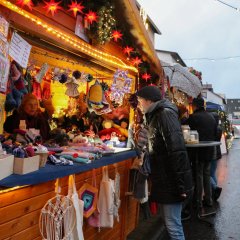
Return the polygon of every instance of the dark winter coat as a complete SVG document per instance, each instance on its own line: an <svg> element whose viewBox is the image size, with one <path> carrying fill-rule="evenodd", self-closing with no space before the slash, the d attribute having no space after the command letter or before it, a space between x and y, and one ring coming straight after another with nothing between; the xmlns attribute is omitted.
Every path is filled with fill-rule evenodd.
<svg viewBox="0 0 240 240"><path fill-rule="evenodd" d="M28 116L28 115L24 113L20 113L19 111L15 110L11 116L8 116L5 122L3 127L6 132L10 133L14 133L14 131L15 129L19 129L20 120L25 120L27 129L32 128L39 129L40 131L41 137L42 135L43 140L47 140L49 136L50 128L47 120L43 113L40 113L36 116Z"/></svg>
<svg viewBox="0 0 240 240"><path fill-rule="evenodd" d="M148 137L149 141L149 149L151 168L151 181L152 185L151 192L151 200L159 203L168 204L179 202L183 200L181 195L184 193L188 193L192 188L192 175L189 161L183 137L180 123L178 119L178 111L175 105L173 105L169 100L160 100L154 104L149 112L145 114L147 124L149 133Z"/></svg>
<svg viewBox="0 0 240 240"><path fill-rule="evenodd" d="M197 110L191 115L190 116L188 122L189 125L191 130L197 130L199 135L199 140L202 141L216 141L217 127L216 121L215 120L212 114L206 111L202 108ZM201 148L199 151L199 160L206 161L211 161L213 158L214 151L214 147L208 147L206 148Z"/></svg>

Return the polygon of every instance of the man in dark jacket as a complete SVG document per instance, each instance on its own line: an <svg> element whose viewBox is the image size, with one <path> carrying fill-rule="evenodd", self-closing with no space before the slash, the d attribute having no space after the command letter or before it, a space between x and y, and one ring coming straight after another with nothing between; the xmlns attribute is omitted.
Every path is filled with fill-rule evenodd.
<svg viewBox="0 0 240 240"><path fill-rule="evenodd" d="M150 175L152 186L150 199L154 202L160 203L161 208L166 227L172 240L184 240L184 235L181 220L181 215L182 203L192 188L192 178L190 166L187 153L185 146L180 124L178 117L178 111L176 106L169 101L162 98L158 88L154 86L148 86L139 90L137 94L140 107L145 116L149 132L148 137L148 142L151 170L151 175Z"/></svg>
<svg viewBox="0 0 240 240"><path fill-rule="evenodd" d="M197 203L199 208L203 207L202 206L202 200L203 188L204 190L204 200L203 202L205 206L212 207L212 195L211 191L210 172L211 161L212 161L214 149L213 147L207 147L205 148L200 148L199 153L197 171L196 182L197 180L197 190L198 188L196 199L197 197ZM192 131L193 130L197 130L199 135L199 141L215 141L216 131L217 126L213 115L207 112L204 107L204 98L194 98L192 104L194 113L189 117L188 123ZM194 159L193 162L194 164Z"/></svg>

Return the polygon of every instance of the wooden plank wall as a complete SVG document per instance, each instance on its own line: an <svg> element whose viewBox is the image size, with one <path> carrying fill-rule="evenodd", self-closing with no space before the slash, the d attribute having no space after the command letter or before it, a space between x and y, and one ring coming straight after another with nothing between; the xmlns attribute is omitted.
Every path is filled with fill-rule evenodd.
<svg viewBox="0 0 240 240"><path fill-rule="evenodd" d="M45 205L46 201L55 195L54 191L55 181L51 181L46 183L19 189L5 193L0 194L0 240L38 240L42 239L40 235L38 223L39 223L39 217L41 208ZM85 220L83 229L84 231L85 240L124 240L129 233L135 228L138 220L138 204L133 198L125 195L128 190L129 172L129 168L131 164L131 160L127 160L117 164L117 168L121 178L121 206L119 211L120 219L118 224L115 220L114 229L101 229L100 233L94 228L89 226ZM77 189L78 189L82 186L84 182L92 183L92 172L90 171L75 176ZM66 177L59 180L62 190L62 194L67 194L67 186L68 178ZM98 188L102 177L102 168L96 170ZM109 167L109 176L114 179L115 171L115 167L111 164Z"/></svg>

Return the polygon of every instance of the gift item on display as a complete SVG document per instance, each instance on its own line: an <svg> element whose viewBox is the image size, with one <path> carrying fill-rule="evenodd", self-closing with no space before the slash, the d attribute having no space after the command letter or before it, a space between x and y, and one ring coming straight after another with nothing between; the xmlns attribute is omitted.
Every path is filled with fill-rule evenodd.
<svg viewBox="0 0 240 240"><path fill-rule="evenodd" d="M84 201L84 216L85 218L89 218L95 211L97 208L98 193L98 189L92 185L85 183L79 190L78 192L79 196L80 199ZM93 182L94 180L94 171L93 173Z"/></svg>
<svg viewBox="0 0 240 240"><path fill-rule="evenodd" d="M82 229L83 225L83 219L84 205L84 201L80 200L78 196L78 194L76 188L74 175L70 175L68 181L68 197L72 200L74 208L75 208L76 216L76 223L72 233L69 239L72 240L84 240L83 231Z"/></svg>
<svg viewBox="0 0 240 240"><path fill-rule="evenodd" d="M67 159L63 157L61 157L57 158L57 157L53 155L49 155L48 158L49 163L53 164L54 165L62 165L64 166L73 165L73 161Z"/></svg>
<svg viewBox="0 0 240 240"><path fill-rule="evenodd" d="M76 216L76 211L72 200L72 196L66 196L60 195L60 192L58 184L58 179L56 182L56 196L48 200L44 207L42 208L40 216L39 225L40 232L44 240L57 240L55 239L64 240L69 239L73 240L72 235L77 221Z"/></svg>
<svg viewBox="0 0 240 240"><path fill-rule="evenodd" d="M99 197L98 203L98 207L100 214L100 227L103 227L112 228L114 224L114 216L113 212L114 206L114 181L108 177L108 167L106 166L102 168L102 172L103 176L100 184Z"/></svg>
<svg viewBox="0 0 240 240"><path fill-rule="evenodd" d="M111 110L110 105L105 98L105 95L101 85L97 79L95 83L95 84L90 87L87 97L87 102L89 110L93 111L97 114L100 115L109 113Z"/></svg>

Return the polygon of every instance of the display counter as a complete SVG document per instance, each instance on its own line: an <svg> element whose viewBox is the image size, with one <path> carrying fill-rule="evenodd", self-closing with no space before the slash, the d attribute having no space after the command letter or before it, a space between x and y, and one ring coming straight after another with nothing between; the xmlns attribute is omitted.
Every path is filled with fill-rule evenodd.
<svg viewBox="0 0 240 240"><path fill-rule="evenodd" d="M102 228L100 233L97 228L90 227L85 220L83 228L85 240L118 239L126 239L126 236L135 228L138 221L138 205L137 201L127 194L129 190L129 171L133 159L136 155L135 151L127 151L106 156L89 164L79 164L77 163L72 166L55 166L47 164L46 167L32 173L24 175L12 175L0 181L0 185L6 187L11 187L0 191L0 240L38 240L42 239L39 230L39 219L40 211L47 201L55 195L55 181L58 177L61 189L61 194L67 195L68 187L68 176L75 173L76 186L78 190L85 182L92 183L92 173L91 169L96 169L97 188L99 188L100 182L102 178L102 166L109 166L109 176L114 179L115 172L118 171L121 178L121 205L119 210L120 222L115 221L114 227L111 229Z"/></svg>

